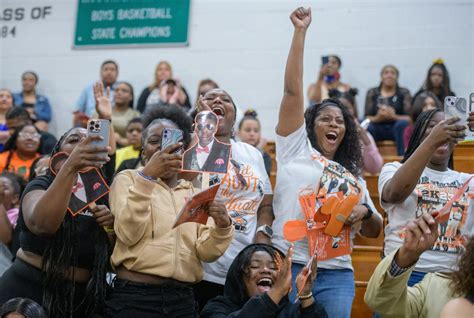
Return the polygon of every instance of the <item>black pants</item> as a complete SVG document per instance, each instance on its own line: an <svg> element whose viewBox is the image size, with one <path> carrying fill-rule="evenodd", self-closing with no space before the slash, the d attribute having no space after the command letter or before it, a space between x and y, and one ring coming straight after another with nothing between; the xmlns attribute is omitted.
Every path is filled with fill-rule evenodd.
<svg viewBox="0 0 474 318"><path fill-rule="evenodd" d="M208 301L218 296L223 295L224 289L224 285L219 284L207 281L202 281L193 286L195 297L199 305L199 312L201 312Z"/></svg>
<svg viewBox="0 0 474 318"><path fill-rule="evenodd" d="M113 282L113 287L107 298L105 306L105 317L129 318L165 317L169 318L180 317L198 317L197 305L195 301L192 287L168 285L159 286L133 282L117 278Z"/></svg>
<svg viewBox="0 0 474 318"><path fill-rule="evenodd" d="M18 258L16 258L12 265L0 278L0 305L13 298L19 297L32 299L39 304L42 305L44 287L42 281L42 273L40 270ZM84 309L81 305L85 295L86 289L86 283L82 284L76 283L74 294L74 303L77 307L74 311L74 317L84 317ZM64 284L71 284L71 282L64 280Z"/></svg>

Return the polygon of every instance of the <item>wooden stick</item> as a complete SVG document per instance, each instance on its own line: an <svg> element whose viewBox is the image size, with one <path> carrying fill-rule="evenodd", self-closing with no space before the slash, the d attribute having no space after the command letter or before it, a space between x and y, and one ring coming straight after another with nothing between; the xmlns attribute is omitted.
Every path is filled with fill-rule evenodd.
<svg viewBox="0 0 474 318"><path fill-rule="evenodd" d="M201 186L202 190L208 189L209 188L210 178L210 174L206 172L202 174L202 184Z"/></svg>

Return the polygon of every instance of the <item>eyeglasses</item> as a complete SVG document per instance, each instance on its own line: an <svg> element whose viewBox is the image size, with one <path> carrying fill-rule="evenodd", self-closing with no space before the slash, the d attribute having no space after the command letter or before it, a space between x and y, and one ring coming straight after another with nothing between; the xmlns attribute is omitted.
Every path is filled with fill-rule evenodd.
<svg viewBox="0 0 474 318"><path fill-rule="evenodd" d="M27 138L38 139L42 136L38 133L21 132L17 135L22 138Z"/></svg>
<svg viewBox="0 0 474 318"><path fill-rule="evenodd" d="M201 124L197 124L197 130L202 131L205 127L208 130L213 131L215 129L215 125L213 124L204 124L206 125Z"/></svg>

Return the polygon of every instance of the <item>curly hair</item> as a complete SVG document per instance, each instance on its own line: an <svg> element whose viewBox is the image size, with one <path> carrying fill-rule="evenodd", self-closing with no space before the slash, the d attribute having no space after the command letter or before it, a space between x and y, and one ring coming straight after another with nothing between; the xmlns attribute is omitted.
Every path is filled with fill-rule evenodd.
<svg viewBox="0 0 474 318"><path fill-rule="evenodd" d="M335 154L333 160L343 166L355 176L360 176L362 168L362 156L361 145L357 128L353 120L351 115L345 106L338 100L330 98L324 100L320 103L307 108L304 115L305 119L307 136L310 141L313 148L320 152L322 151L317 142L317 137L314 131L315 124L315 120L323 109L329 106L338 107L341 111L344 119L345 131L344 137Z"/></svg>
<svg viewBox="0 0 474 318"><path fill-rule="evenodd" d="M166 120L171 122L175 124L179 129L183 131L183 144L185 148L189 145L191 141L192 127L192 119L180 106L176 105L161 105L159 106L153 106L149 107L147 111L142 115L142 121L145 128L142 134L142 140L145 141L148 134L148 131L151 124L158 120Z"/></svg>
<svg viewBox="0 0 474 318"><path fill-rule="evenodd" d="M472 270L474 267L474 238L471 237L466 246L465 252L461 255L458 263L459 269L452 274L452 280L450 285L455 294L460 295L474 295L474 274Z"/></svg>

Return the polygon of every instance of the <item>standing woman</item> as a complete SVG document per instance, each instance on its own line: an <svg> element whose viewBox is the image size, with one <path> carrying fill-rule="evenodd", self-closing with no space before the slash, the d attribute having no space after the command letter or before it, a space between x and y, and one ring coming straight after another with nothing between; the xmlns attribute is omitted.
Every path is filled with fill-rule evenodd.
<svg viewBox="0 0 474 318"><path fill-rule="evenodd" d="M203 271L201 262L212 262L224 253L232 239L233 231L232 225L223 204L216 201L209 204L208 214L213 220L207 225L191 222L185 223L173 228L177 215L190 197L197 192L190 181L178 179L178 172L181 168L182 155L175 152L181 147L187 148L191 139L191 120L183 110L174 106L163 106L144 116L144 123L151 122L143 132L143 155L145 162L144 168L122 171L116 176L111 190L110 201L112 211L116 218L115 227L117 238L111 261L117 274L112 291L107 301L106 317L197 317L197 310L191 285L202 279ZM179 129L183 134L183 143L174 144L162 150L161 143L164 129Z"/></svg>
<svg viewBox="0 0 474 318"><path fill-rule="evenodd" d="M39 130L34 125L30 124L15 129L12 135L5 145L4 152L0 154L0 172L3 172L7 171L17 175L27 181L29 177L30 168L34 161L40 156L41 140L41 136Z"/></svg>
<svg viewBox="0 0 474 318"><path fill-rule="evenodd" d="M398 155L403 155L405 149L403 139L404 130L409 125L410 121L411 96L409 90L398 85L399 71L394 65L387 65L382 68L381 75L381 81L379 86L369 89L366 99L365 110L365 117L371 121L367 129L376 141L387 140L395 140Z"/></svg>
<svg viewBox="0 0 474 318"><path fill-rule="evenodd" d="M358 181L362 186L363 197L347 219L346 225L351 227L351 238L358 232L367 237L378 237L382 224L381 218L375 209L363 181L359 176L362 164L361 147L356 126L350 114L340 101L328 98L321 103L304 110L303 79L303 59L305 36L311 21L311 9L298 8L290 16L294 29L293 38L286 66L284 82L284 93L280 108L279 119L276 129L276 146L278 166L274 205L275 216L273 244L281 250L286 250L290 244L283 238L283 227L287 220L303 219L303 213L299 201L299 194L303 191L311 190L317 194L321 186L327 187L322 179L324 166L320 162L328 159L337 162L350 172L346 180L350 182ZM349 317L355 292L354 277L350 254L318 262L317 278L311 293L325 309L330 317ZM309 260L307 239L295 242L292 270L294 278ZM335 190L327 189L329 193L341 191L346 183L342 183ZM290 300L296 299L294 283ZM303 299L310 295L300 295Z"/></svg>
<svg viewBox="0 0 474 318"><path fill-rule="evenodd" d="M445 120L443 112L439 109L432 109L421 114L417 120L404 157L401 162L393 162L385 164L379 176L378 190L381 195L381 205L387 214L389 222L385 229L384 255L387 255L400 247L403 243L400 233L409 221L418 218L425 213L432 213L441 209L472 175L450 170L448 166L455 144L464 138L466 126L455 118ZM468 191L464 191L453 206L447 222L440 222L439 237L432 249L422 254L407 284L411 287L418 282L429 272L452 272L456 263L457 257L462 249L461 234L474 235L473 212L473 206L469 204ZM474 117L469 124L474 127ZM448 228L455 229L448 232ZM469 186L472 190L473 183Z"/></svg>
<svg viewBox="0 0 474 318"><path fill-rule="evenodd" d="M145 112L146 108L151 105L155 105L164 103L177 104L183 107L188 111L191 107L189 97L184 87L179 84L176 80L173 80L173 75L171 64L166 61L161 61L156 65L154 82L148 87L144 89L140 95L137 105L137 110L141 113ZM162 100L167 93L168 89L172 90L171 84L174 86L171 95L175 95L172 103L168 100ZM168 80L172 80L169 84Z"/></svg>
<svg viewBox="0 0 474 318"><path fill-rule="evenodd" d="M218 128L215 137L221 142L231 144L231 158L226 175L219 175L221 185L217 196L224 202L235 229L234 237L225 254L219 258L216 262L204 265L205 274L202 282L196 285L195 291L201 310L208 300L223 294L227 271L235 258L242 249L253 242L271 244L273 215L272 203L273 199L271 186L260 151L247 143L234 141L232 138L234 134L234 127L236 119L236 107L230 95L222 89L212 89L199 99L197 107L198 111L211 110L219 117Z"/></svg>
<svg viewBox="0 0 474 318"><path fill-rule="evenodd" d="M88 136L85 128L73 128L62 136L53 150L52 155L62 151L70 155L57 174L48 171L46 175L38 177L30 182L23 193L20 209L18 224L20 231L20 246L13 264L0 279L0 303L4 303L11 298L18 297L30 298L43 306L51 318L74 317L92 317L96 314L100 313L106 290L106 282L105 277L109 261L109 239L104 228L113 226L114 219L107 206L107 198L98 199L95 209L89 208L73 217L67 210L73 188L79 188L77 173L89 167L100 168L105 165L113 165L113 160L105 159L102 154L113 151L113 147L99 147L91 143L100 140L100 135ZM98 111L101 119L111 119L111 104L106 109L98 96ZM111 145L115 143L111 134Z"/></svg>
<svg viewBox="0 0 474 318"><path fill-rule="evenodd" d="M310 104L319 103L323 100L329 98L329 91L334 89L339 91L341 93L347 92L350 88L350 85L341 82L340 79L341 76L339 71L342 65L342 60L336 55L329 55L327 64L322 65L316 83L310 85L308 89L308 96Z"/></svg>
<svg viewBox="0 0 474 318"><path fill-rule="evenodd" d="M6 114L13 106L13 95L9 89L4 88L0 90L0 152L4 150L4 145L8 139L10 135L8 128L6 124Z"/></svg>
<svg viewBox="0 0 474 318"><path fill-rule="evenodd" d="M48 131L48 124L51 120L52 114L51 106L47 97L36 93L36 86L38 83L38 77L36 73L31 71L27 71L22 74L22 83L23 91L13 94L14 104L25 108L29 111L31 119L34 121L36 126L41 130Z"/></svg>
<svg viewBox="0 0 474 318"><path fill-rule="evenodd" d="M415 94L414 99L421 93L426 91L434 93L439 100L443 103L446 96L455 96L455 93L451 90L449 73L442 59L436 59L433 63L429 69L424 83L420 90Z"/></svg>
<svg viewBox="0 0 474 318"><path fill-rule="evenodd" d="M115 132L115 137L117 144L121 147L128 146L128 140L126 134L128 124L132 119L140 116L140 113L136 110L133 109L134 94L132 85L122 81L117 84L115 89L114 100L114 105L112 111L112 124L114 128Z"/></svg>

